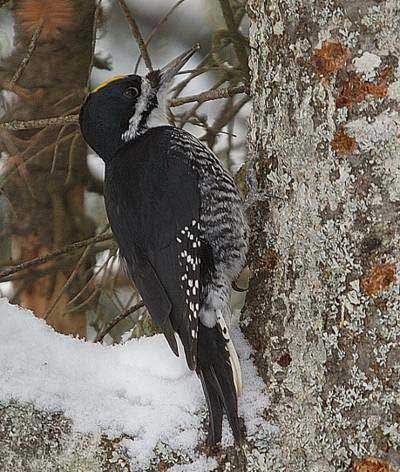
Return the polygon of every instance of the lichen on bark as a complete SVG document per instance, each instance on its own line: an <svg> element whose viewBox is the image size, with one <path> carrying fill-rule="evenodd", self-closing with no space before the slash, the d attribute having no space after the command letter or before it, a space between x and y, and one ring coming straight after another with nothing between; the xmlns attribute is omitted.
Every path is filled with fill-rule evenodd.
<svg viewBox="0 0 400 472"><path fill-rule="evenodd" d="M57 413L52 413L40 410L27 403L12 401L6 404L0 403L0 471L5 472L23 471L28 472L48 472L52 471L69 472L92 472L97 471L120 472L129 471L128 460L119 446L119 441L112 441L99 435L92 435L79 433L73 430L71 421L61 412Z"/></svg>
<svg viewBox="0 0 400 472"><path fill-rule="evenodd" d="M256 203L250 211L252 234L249 258L251 277L243 325L248 337L258 351L258 366L269 387L271 402L266 418L279 429L269 435L264 461L272 471L351 471L357 460L370 456L385 459L396 471L400 466L399 344L400 338L399 266L400 230L398 216L400 200L399 123L399 98L392 91L400 77L400 4L394 0L341 2L302 0L250 0L247 5L251 23L250 33L253 109L250 120L248 178L250 193L274 195ZM382 267L390 268L390 274L382 274Z"/></svg>

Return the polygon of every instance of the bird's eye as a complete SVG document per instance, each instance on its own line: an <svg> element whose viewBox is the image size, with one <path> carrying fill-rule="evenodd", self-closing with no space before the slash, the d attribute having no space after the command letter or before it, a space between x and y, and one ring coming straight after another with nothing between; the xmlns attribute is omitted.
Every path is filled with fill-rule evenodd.
<svg viewBox="0 0 400 472"><path fill-rule="evenodd" d="M128 87L128 88L124 90L123 94L125 97L132 98L136 98L139 94L139 92L137 88L135 87Z"/></svg>

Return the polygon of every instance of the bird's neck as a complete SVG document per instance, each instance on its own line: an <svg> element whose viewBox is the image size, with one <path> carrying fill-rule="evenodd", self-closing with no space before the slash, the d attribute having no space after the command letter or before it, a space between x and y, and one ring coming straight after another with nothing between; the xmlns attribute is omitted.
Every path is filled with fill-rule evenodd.
<svg viewBox="0 0 400 472"><path fill-rule="evenodd" d="M155 107L148 111L145 111L137 117L136 113L130 120L128 129L122 134L122 140L124 143L131 142L136 138L142 135L147 131L152 128L169 124L168 121L166 112L163 108L159 107Z"/></svg>
<svg viewBox="0 0 400 472"><path fill-rule="evenodd" d="M112 124L105 122L96 126L95 134L92 140L96 147L92 146L96 153L106 162L112 159L116 153L120 148L128 143L132 143L150 129L156 127L169 124L164 111L158 108L154 108L147 116L142 116L141 120L130 120L128 129L118 124Z"/></svg>
<svg viewBox="0 0 400 472"><path fill-rule="evenodd" d="M94 145L91 146L98 155L106 162L111 160L114 156L120 147L121 147L126 143L122 138L122 133L118 126L113 127L107 126L108 127L97 126L95 135L93 141Z"/></svg>

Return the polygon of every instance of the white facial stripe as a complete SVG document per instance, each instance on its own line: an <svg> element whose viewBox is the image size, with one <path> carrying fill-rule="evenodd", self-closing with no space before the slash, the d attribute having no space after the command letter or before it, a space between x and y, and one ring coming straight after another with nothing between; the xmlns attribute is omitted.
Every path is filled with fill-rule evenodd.
<svg viewBox="0 0 400 472"><path fill-rule="evenodd" d="M165 112L161 109L159 107L155 107L151 112L148 118L147 123L147 128L151 128L159 126L168 124L169 123L166 112Z"/></svg>
<svg viewBox="0 0 400 472"><path fill-rule="evenodd" d="M137 102L135 111L134 115L130 118L129 123L129 128L121 136L122 140L126 142L134 139L138 131L138 127L144 111L150 98L150 96L152 89L150 82L146 78L142 78L141 85L141 94Z"/></svg>
<svg viewBox="0 0 400 472"><path fill-rule="evenodd" d="M152 110L149 116L147 123L148 128L168 124L167 111L167 103L168 85L162 85L158 91L157 98L158 106Z"/></svg>

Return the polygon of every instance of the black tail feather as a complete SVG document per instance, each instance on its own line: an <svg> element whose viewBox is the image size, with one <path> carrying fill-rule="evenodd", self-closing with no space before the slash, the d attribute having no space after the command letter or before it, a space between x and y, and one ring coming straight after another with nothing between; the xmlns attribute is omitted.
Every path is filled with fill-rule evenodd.
<svg viewBox="0 0 400 472"><path fill-rule="evenodd" d="M209 372L205 374L201 371L199 371L199 377L201 381L206 400L209 413L209 425L207 443L212 446L220 442L222 437L223 407L218 392L212 385L213 379L209 378L206 380L205 376L209 377Z"/></svg>
<svg viewBox="0 0 400 472"><path fill-rule="evenodd" d="M197 365L197 372L201 380L208 407L209 415L209 430L208 441L209 445L214 445L221 441L223 412L226 414L236 443L242 443L242 435L238 417L237 398L233 374L231 364L229 358L229 352L226 346L227 342L222 333L218 324L213 328L207 328L199 322Z"/></svg>

